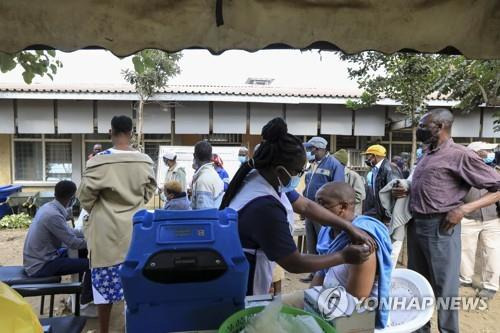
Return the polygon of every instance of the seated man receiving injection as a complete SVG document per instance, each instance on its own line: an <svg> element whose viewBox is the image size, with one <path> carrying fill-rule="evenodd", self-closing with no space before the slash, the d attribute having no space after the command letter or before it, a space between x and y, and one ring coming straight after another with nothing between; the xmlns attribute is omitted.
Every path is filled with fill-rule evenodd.
<svg viewBox="0 0 500 333"><path fill-rule="evenodd" d="M310 286L322 286L326 288L341 286L351 295L359 299L370 297L387 298L389 296L392 266L391 259L391 242L387 228L382 222L367 216L355 216L355 192L349 184L332 182L326 184L319 189L316 195L316 201L331 212L348 221L352 221L353 225L363 230L372 236L377 245L377 250L369 256L368 260L360 264L342 264L316 273ZM318 239L318 253L325 254L341 250L349 244L349 239L345 233L334 230L330 227L322 227ZM285 295L283 301L288 304L300 307L303 305L303 291L292 295ZM376 316L376 328L382 328L386 326L389 312L384 309L378 309Z"/></svg>

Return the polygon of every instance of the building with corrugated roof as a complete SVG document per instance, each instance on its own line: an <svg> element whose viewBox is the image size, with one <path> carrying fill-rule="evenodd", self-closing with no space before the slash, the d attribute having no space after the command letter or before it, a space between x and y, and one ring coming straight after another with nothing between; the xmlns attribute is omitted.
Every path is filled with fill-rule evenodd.
<svg viewBox="0 0 500 333"><path fill-rule="evenodd" d="M145 151L156 161L158 157L158 146L163 145L192 145L203 138L215 145L248 146L251 151L260 140L261 127L269 120L279 116L285 118L291 133L306 139L319 134L328 140L331 152L343 148L350 150L350 165L362 168L362 162L359 152L371 143L378 142L386 146L390 155L411 151L411 140L410 123L405 116L396 112L397 103L389 99L382 100L374 107L355 111L345 108L346 101L359 97L358 92L334 91L324 88L289 88L260 83L234 86L196 85L171 85L160 91L145 105L144 117ZM136 119L135 107L139 97L131 86L69 85L64 86L35 84L29 85L0 85L0 159L5 162L0 164L0 184L19 183L29 187L51 187L58 179L67 178L79 182L86 158L95 143L102 143L105 148L111 145L108 133L111 119L114 115L124 114ZM456 141L464 144L480 138L484 141L496 142L499 134L493 131L493 110L480 108L476 112L466 115L457 112L453 132ZM435 98L428 101L430 107L451 107L457 102ZM262 82L268 79L256 78Z"/></svg>

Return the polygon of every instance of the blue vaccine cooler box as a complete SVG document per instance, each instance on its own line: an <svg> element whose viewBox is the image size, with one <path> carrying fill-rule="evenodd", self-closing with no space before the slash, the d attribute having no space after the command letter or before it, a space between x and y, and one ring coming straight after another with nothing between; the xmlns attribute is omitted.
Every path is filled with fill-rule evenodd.
<svg viewBox="0 0 500 333"><path fill-rule="evenodd" d="M249 266L242 249L238 233L237 220L237 212L231 209L220 210L211 209L194 211L173 211L157 210L153 212L144 210L136 213L133 219L133 234L128 254L120 270L126 303L126 327L128 333L157 333L208 330L218 329L224 320L234 313L244 308Z"/></svg>

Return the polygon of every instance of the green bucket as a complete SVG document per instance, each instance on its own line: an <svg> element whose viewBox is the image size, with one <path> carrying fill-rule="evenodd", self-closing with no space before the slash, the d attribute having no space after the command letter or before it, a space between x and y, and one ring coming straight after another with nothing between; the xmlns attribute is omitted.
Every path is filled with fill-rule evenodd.
<svg viewBox="0 0 500 333"><path fill-rule="evenodd" d="M262 306L245 309L235 313L224 321L220 327L217 333L238 333L245 328L249 320L265 308ZM282 313L284 313L296 316L301 315L308 315L313 317L325 333L336 333L336 330L328 323L324 320L318 316L302 310L284 305L281 310Z"/></svg>

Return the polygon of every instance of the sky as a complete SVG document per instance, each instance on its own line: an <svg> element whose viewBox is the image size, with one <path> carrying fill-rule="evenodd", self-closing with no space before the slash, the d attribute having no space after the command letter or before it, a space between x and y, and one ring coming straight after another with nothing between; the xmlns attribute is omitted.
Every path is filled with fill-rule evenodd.
<svg viewBox="0 0 500 333"><path fill-rule="evenodd" d="M253 53L235 50L227 51L220 55L211 55L207 50L185 50L179 63L182 73L170 80L170 84L184 84L241 85L250 77L269 78L274 79L273 85L281 87L328 88L336 88L348 91L357 89L357 84L348 79L347 64L341 61L337 53L329 52L286 50L264 50ZM82 50L69 53L57 52L57 58L62 61L64 66L57 74L54 79L53 84L81 84L119 85L126 84L121 73L123 69L132 67L131 57L120 59L109 52L102 50ZM22 83L21 69L17 69L6 74L0 73L0 83ZM34 83L51 83L50 79L35 77Z"/></svg>

